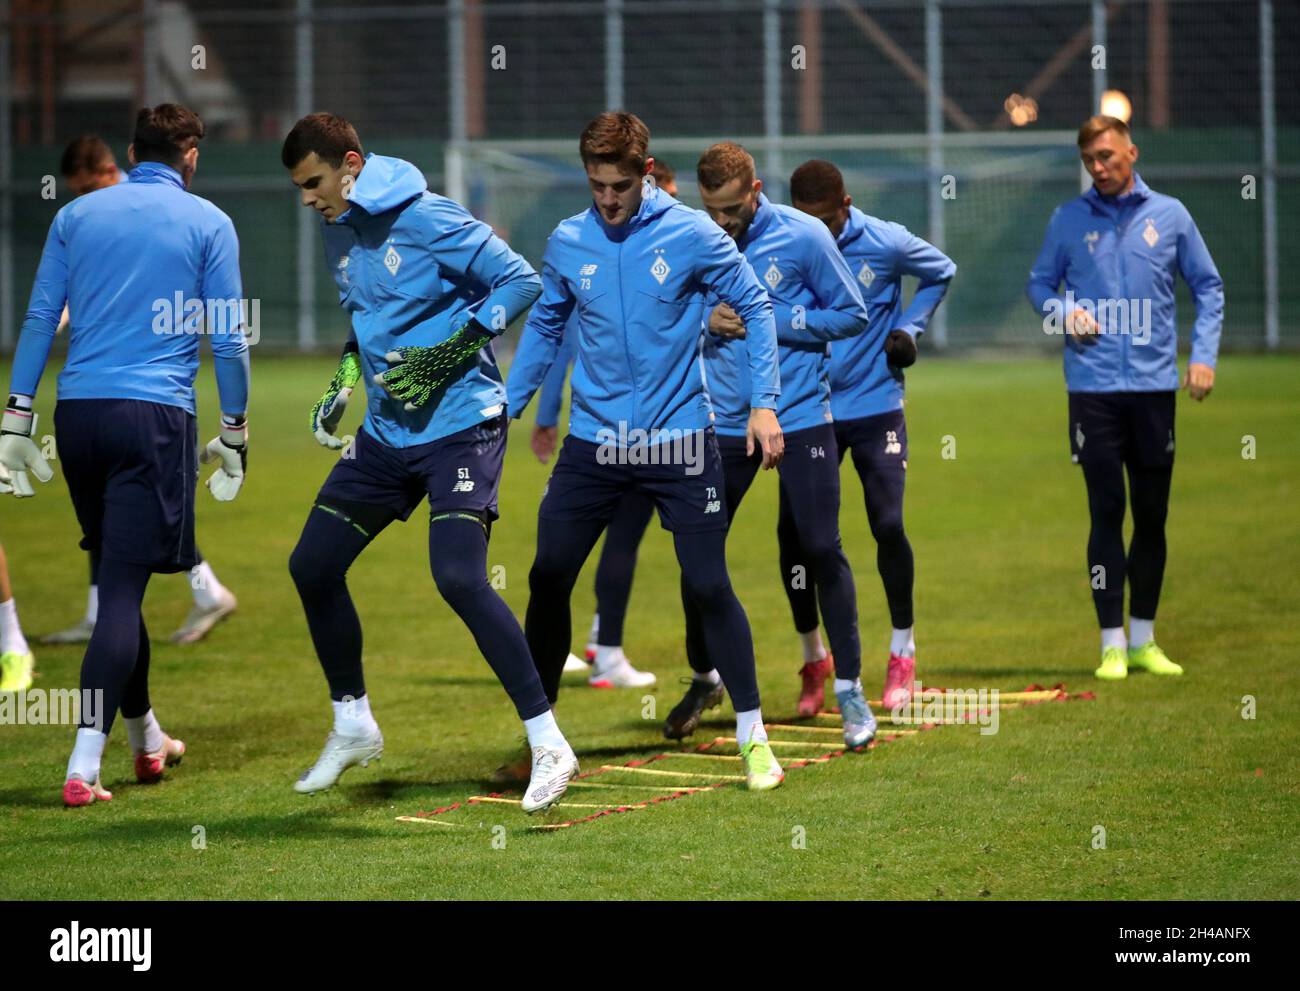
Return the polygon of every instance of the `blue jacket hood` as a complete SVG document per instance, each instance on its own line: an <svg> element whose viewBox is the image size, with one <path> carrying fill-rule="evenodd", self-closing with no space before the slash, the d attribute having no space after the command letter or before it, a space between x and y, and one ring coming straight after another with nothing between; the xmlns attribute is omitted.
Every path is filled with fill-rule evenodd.
<svg viewBox="0 0 1300 991"><path fill-rule="evenodd" d="M401 159L371 153L367 155L365 165L347 197L348 201L373 215L389 211L424 193L429 188L422 172L414 165ZM350 210L340 216L339 222L350 215Z"/></svg>

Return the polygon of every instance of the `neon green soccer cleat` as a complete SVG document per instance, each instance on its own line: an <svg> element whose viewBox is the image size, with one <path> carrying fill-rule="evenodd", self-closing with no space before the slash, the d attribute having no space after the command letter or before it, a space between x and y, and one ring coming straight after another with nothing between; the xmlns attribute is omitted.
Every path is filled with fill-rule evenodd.
<svg viewBox="0 0 1300 991"><path fill-rule="evenodd" d="M1127 662L1124 649L1117 647L1108 647L1103 652L1101 665L1094 672L1096 678L1103 680L1124 680L1128 675Z"/></svg>
<svg viewBox="0 0 1300 991"><path fill-rule="evenodd" d="M767 740L752 740L740 748L740 753L746 773L747 789L757 791L770 790L779 786L784 781L784 774Z"/></svg>
<svg viewBox="0 0 1300 991"><path fill-rule="evenodd" d="M0 656L0 691L7 692L22 692L30 688L32 684L32 672L34 664L34 657L32 653L19 654L15 652L8 652Z"/></svg>
<svg viewBox="0 0 1300 991"><path fill-rule="evenodd" d="M1131 648L1128 652L1128 665L1142 669L1154 674L1176 676L1184 674L1182 667L1169 659L1162 649L1153 640L1137 648Z"/></svg>

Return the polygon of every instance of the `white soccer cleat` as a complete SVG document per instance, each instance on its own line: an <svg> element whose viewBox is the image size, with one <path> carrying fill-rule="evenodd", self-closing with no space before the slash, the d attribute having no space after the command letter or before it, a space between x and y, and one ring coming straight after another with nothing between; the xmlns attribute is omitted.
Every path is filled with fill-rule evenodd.
<svg viewBox="0 0 1300 991"><path fill-rule="evenodd" d="M581 673L585 674L589 673L590 667L589 663L576 655L570 652L563 667L563 673Z"/></svg>
<svg viewBox="0 0 1300 991"><path fill-rule="evenodd" d="M590 687L601 688L633 688L646 687L656 684L657 678L653 673L638 671L624 656L614 664L604 669L592 668L588 680Z"/></svg>
<svg viewBox="0 0 1300 991"><path fill-rule="evenodd" d="M218 602L214 607L206 608L195 604L181 627L171 635L171 642L178 644L190 644L202 639L223 619L237 609L237 601L234 595L224 588Z"/></svg>
<svg viewBox="0 0 1300 991"><path fill-rule="evenodd" d="M320 755L314 765L302 774L294 786L295 791L304 794L310 794L330 788L335 784L344 771L354 766L366 767L371 759L377 760L382 757L384 743L382 735L377 729L373 735L362 737L343 736L331 731Z"/></svg>
<svg viewBox="0 0 1300 991"><path fill-rule="evenodd" d="M68 644L85 643L89 641L93 632L95 623L84 617L77 624L69 628L49 634L40 638L41 644Z"/></svg>
<svg viewBox="0 0 1300 991"><path fill-rule="evenodd" d="M567 743L561 748L538 746L532 748L532 771L530 780L521 803L522 811L530 814L548 808L560 799L566 791L569 781L579 773L578 759Z"/></svg>

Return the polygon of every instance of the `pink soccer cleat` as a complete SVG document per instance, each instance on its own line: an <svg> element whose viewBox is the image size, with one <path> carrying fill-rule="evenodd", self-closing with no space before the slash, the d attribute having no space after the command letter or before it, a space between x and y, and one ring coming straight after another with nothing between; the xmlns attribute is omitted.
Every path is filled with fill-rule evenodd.
<svg viewBox="0 0 1300 991"><path fill-rule="evenodd" d="M158 751L151 753L139 753L135 755L134 765L137 782L144 784L150 784L161 780L165 767L179 765L186 750L183 741L173 739L164 734L162 747Z"/></svg>
<svg viewBox="0 0 1300 991"><path fill-rule="evenodd" d="M98 777L93 783L89 783L77 776L71 776L65 782L63 793L63 801L66 807L72 808L86 806L96 801L112 801L112 793L103 788Z"/></svg>
<svg viewBox="0 0 1300 991"><path fill-rule="evenodd" d="M911 698L915 669L915 658L911 656L903 656L891 654L889 660L886 679L882 696L883 707L890 710L907 704Z"/></svg>
<svg viewBox="0 0 1300 991"><path fill-rule="evenodd" d="M805 663L800 670L802 685L798 705L798 715L802 718L810 718L823 709L825 688L825 681L834 674L833 658L829 654L820 661Z"/></svg>

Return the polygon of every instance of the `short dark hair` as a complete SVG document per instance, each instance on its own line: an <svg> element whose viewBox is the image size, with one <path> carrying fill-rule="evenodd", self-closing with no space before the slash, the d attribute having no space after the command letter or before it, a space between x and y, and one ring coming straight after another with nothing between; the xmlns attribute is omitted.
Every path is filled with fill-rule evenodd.
<svg viewBox="0 0 1300 991"><path fill-rule="evenodd" d="M594 163L614 164L624 171L630 171L638 176L644 173L650 137L650 130L636 115L621 111L607 111L592 119L584 129L580 138L580 156L584 166Z"/></svg>
<svg viewBox="0 0 1300 991"><path fill-rule="evenodd" d="M87 171L94 172L115 164L115 158L108 144L97 135L86 134L78 137L67 145L62 155L60 167L61 173L65 178Z"/></svg>
<svg viewBox="0 0 1300 991"><path fill-rule="evenodd" d="M1120 118L1104 115L1095 115L1084 122L1078 131L1077 142L1079 149L1083 148L1105 132L1113 130L1126 139L1131 140L1130 129L1127 123Z"/></svg>
<svg viewBox="0 0 1300 991"><path fill-rule="evenodd" d="M738 143L727 141L712 145L702 155L697 164L697 179L701 187L711 192L731 181L738 178L742 180L742 185L751 185L755 177L755 165L752 156Z"/></svg>
<svg viewBox="0 0 1300 991"><path fill-rule="evenodd" d="M146 106L138 111L132 143L136 162L154 161L173 166L179 165L182 158L204 135L204 124L195 112L179 104L163 103L151 108Z"/></svg>
<svg viewBox="0 0 1300 991"><path fill-rule="evenodd" d="M304 117L297 122L286 137L282 147L281 160L285 169L293 169L313 152L324 162L333 168L341 168L346 153L355 152L364 157L364 152L356 130L348 120L330 113L318 112Z"/></svg>
<svg viewBox="0 0 1300 991"><path fill-rule="evenodd" d="M661 186L668 182L675 181L675 171L671 165L659 158L655 158L651 173L657 185Z"/></svg>
<svg viewBox="0 0 1300 991"><path fill-rule="evenodd" d="M790 181L790 193L792 201L808 204L822 204L832 200L840 203L846 194L842 174L834 164L828 161L814 159L802 164L792 173Z"/></svg>

